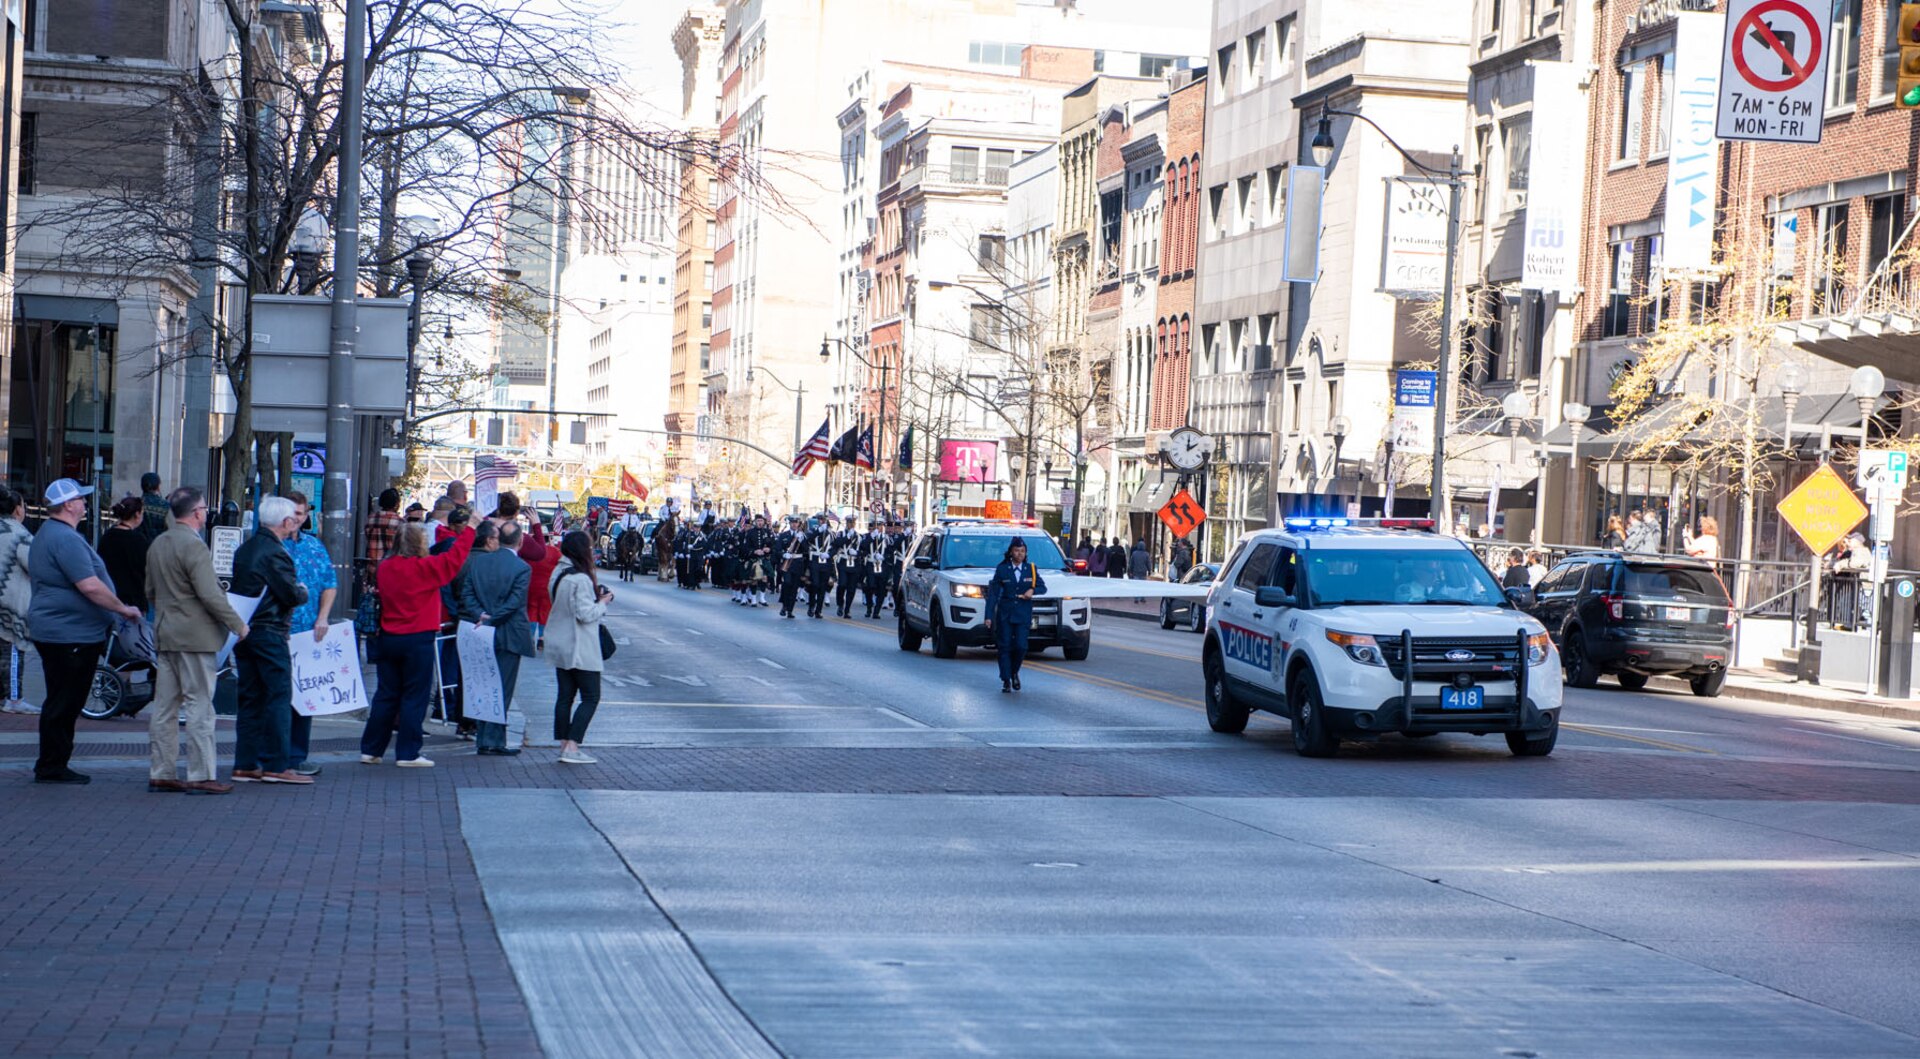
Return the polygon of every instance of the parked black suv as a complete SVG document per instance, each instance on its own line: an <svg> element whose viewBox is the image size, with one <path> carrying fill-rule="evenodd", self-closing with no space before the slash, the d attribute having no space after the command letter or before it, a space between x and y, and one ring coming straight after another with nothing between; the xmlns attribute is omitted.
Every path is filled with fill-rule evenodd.
<svg viewBox="0 0 1920 1059"><path fill-rule="evenodd" d="M1532 614L1543 622L1559 648L1569 687L1592 688L1603 674L1614 674L1625 689L1640 690L1652 674L1688 678L1694 694L1709 697L1720 694L1732 654L1732 611L1727 589L1711 565L1703 561L1605 552L1571 554L1550 570L1536 587Z"/></svg>

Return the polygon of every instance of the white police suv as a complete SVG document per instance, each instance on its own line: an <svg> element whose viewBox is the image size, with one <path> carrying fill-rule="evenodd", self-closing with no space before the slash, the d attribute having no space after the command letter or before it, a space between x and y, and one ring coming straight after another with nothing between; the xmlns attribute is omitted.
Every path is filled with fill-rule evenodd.
<svg viewBox="0 0 1920 1059"><path fill-rule="evenodd" d="M1342 739L1369 739L1388 732L1418 737L1440 733L1503 734L1515 756L1545 756L1555 746L1562 696L1561 665L1545 628L1521 609L1532 604L1530 589L1503 589L1463 542L1433 533L1429 519L1288 518L1280 529L1257 532L1240 540L1209 596L1203 659L1207 716L1213 731L1243 732L1255 708L1289 717L1296 751L1308 757L1332 756Z"/></svg>
<svg viewBox="0 0 1920 1059"><path fill-rule="evenodd" d="M899 646L902 651L917 651L924 640L929 640L935 657L954 658L960 647L993 647L994 636L986 626L985 589L1011 543L1016 539L1026 543L1029 561L1037 567L1042 580L1072 573L1072 565L1047 533L1027 523L949 517L924 530L916 540L901 576L896 601ZM1066 660L1085 660L1090 650L1092 615L1091 601L1067 595L1052 585L1048 593L1035 595L1029 649L1036 654L1050 647L1060 647Z"/></svg>

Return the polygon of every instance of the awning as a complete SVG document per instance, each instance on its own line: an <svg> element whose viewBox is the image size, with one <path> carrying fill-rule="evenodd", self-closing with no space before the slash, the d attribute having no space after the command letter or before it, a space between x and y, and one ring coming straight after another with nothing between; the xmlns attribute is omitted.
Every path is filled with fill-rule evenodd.
<svg viewBox="0 0 1920 1059"><path fill-rule="evenodd" d="M86 326L118 326L118 302L112 299L33 294L18 295L21 322L30 320Z"/></svg>
<svg viewBox="0 0 1920 1059"><path fill-rule="evenodd" d="M1581 427L1578 455L1584 458L1623 459L1640 444L1673 428L1679 416L1699 411L1698 407L1675 401L1665 403L1646 411L1624 425L1615 424L1610 409L1597 410L1595 416ZM1799 440L1821 437L1823 427L1835 435L1859 428L1858 401L1849 394L1802 395L1793 414L1793 438ZM1756 408L1760 436L1777 443L1787 441L1787 411L1785 398L1776 395L1759 398ZM1545 441L1549 446L1564 447L1572 442L1572 425L1563 422L1547 434ZM1892 398L1883 395L1875 404L1876 413L1891 404ZM1687 435L1681 435L1674 444L1684 443ZM1658 459L1651 454L1644 459Z"/></svg>
<svg viewBox="0 0 1920 1059"><path fill-rule="evenodd" d="M1780 338L1824 359L1848 367L1875 366L1890 380L1920 383L1920 332L1920 319L1897 311L1854 317L1815 318L1780 325L1776 331Z"/></svg>

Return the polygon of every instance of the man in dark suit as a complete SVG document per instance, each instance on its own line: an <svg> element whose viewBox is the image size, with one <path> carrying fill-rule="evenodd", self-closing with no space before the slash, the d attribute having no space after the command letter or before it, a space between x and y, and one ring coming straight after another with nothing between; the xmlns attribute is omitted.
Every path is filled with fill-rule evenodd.
<svg viewBox="0 0 1920 1059"><path fill-rule="evenodd" d="M534 639L526 611L531 569L517 554L523 532L517 523L509 522L496 527L488 522L476 527L473 550L459 579L459 619L494 628L494 656L500 675L504 708L510 711L521 659L534 656ZM509 725L476 720L476 754L511 756L521 753L519 746L508 746Z"/></svg>
<svg viewBox="0 0 1920 1059"><path fill-rule="evenodd" d="M262 598L247 623L249 635L236 646L235 655L239 666L234 781L310 786L315 780L289 770L291 703L291 662L288 645L291 613L309 598L306 588L299 581L295 564L284 542L298 533L301 523L296 503L283 497L269 497L259 504L257 531L236 551L233 564L233 595Z"/></svg>

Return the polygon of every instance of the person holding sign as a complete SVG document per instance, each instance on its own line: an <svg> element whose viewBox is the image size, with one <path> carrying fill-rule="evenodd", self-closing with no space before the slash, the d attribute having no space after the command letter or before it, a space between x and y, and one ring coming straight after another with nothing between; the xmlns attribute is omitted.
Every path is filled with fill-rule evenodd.
<svg viewBox="0 0 1920 1059"><path fill-rule="evenodd" d="M291 771L289 764L292 705L292 665L288 641L292 613L309 599L286 543L300 531L298 508L293 501L278 496L261 500L257 514L259 529L235 552L233 593L261 599L249 621L250 633L235 649L238 679L234 777L235 781L310 786L313 778Z"/></svg>
<svg viewBox="0 0 1920 1059"><path fill-rule="evenodd" d="M326 548L315 534L305 531L311 516L311 501L303 492L291 491L284 495L296 504L301 531L286 541L287 550L294 560L297 576L308 593L308 600L293 611L290 620L290 632L295 635L311 631L317 644L328 637L330 616L338 587L337 576ZM311 777L320 773L321 766L309 763L312 718L295 710L291 713L289 768L298 774Z"/></svg>
<svg viewBox="0 0 1920 1059"><path fill-rule="evenodd" d="M1032 601L1036 592L1045 593L1047 589L1035 566L1028 561L1026 544L1017 538L1009 546L986 589L986 626L995 636L1003 694L1020 690L1019 671L1027 653L1029 631L1032 620Z"/></svg>
<svg viewBox="0 0 1920 1059"><path fill-rule="evenodd" d="M508 756L519 755L519 747L508 747L505 711L510 709L521 659L534 656L534 637L526 611L531 572L530 565L516 554L523 534L518 522L484 523L475 528L474 549L459 582L459 620L493 628L493 654L500 682L503 721L498 723L476 718L476 754Z"/></svg>

